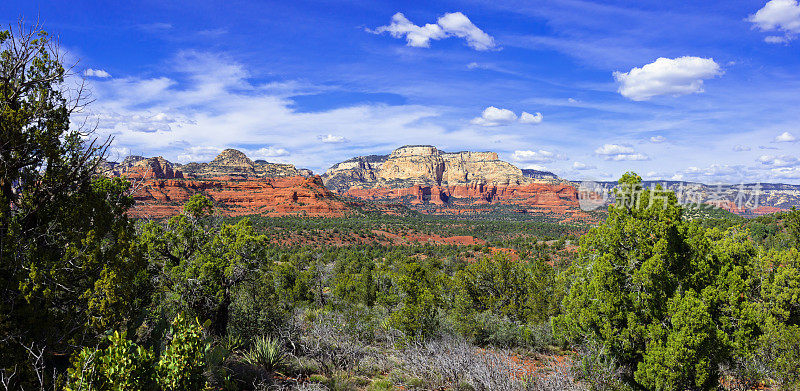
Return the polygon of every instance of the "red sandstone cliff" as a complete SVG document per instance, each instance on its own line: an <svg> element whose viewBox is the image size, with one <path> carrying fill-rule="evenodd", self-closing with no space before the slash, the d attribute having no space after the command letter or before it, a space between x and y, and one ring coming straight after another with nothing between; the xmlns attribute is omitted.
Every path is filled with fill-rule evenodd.
<svg viewBox="0 0 800 391"><path fill-rule="evenodd" d="M309 177L295 177L240 179L226 177L190 180L182 179L144 179L135 184L133 195L136 202L130 213L131 217L152 218L160 218L172 216L180 213L182 204L195 194L201 193L212 199L219 210L223 215L234 216L258 214L272 216L293 215L320 216L343 216L350 207L325 188L319 176Z"/></svg>
<svg viewBox="0 0 800 391"><path fill-rule="evenodd" d="M356 198L371 200L381 200L385 201L410 196L412 204L418 204L429 203L442 206L452 199L457 199L474 204L510 204L525 208L548 210L561 213L578 210L578 193L574 186L566 184L535 183L524 185L484 185L478 184L458 186L458 185L445 187L416 185L408 188L353 188L347 191L345 195Z"/></svg>

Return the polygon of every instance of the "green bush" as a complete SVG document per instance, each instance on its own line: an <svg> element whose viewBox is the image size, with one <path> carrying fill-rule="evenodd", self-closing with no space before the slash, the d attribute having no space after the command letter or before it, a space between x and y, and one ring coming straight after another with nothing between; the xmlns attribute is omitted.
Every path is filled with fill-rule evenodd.
<svg viewBox="0 0 800 391"><path fill-rule="evenodd" d="M208 345L204 342L202 326L196 320L190 321L182 314L173 320L170 332L172 337L166 349L162 355L157 365L158 384L165 391L191 391L205 389L206 381L203 375L205 364L205 355Z"/></svg>
<svg viewBox="0 0 800 391"><path fill-rule="evenodd" d="M286 364L286 355L279 340L263 336L259 336L254 340L253 345L249 350L243 354L244 361L252 365L260 367L269 373L272 373L283 368Z"/></svg>
<svg viewBox="0 0 800 391"><path fill-rule="evenodd" d="M89 389L104 390L155 390L154 356L151 352L125 338L125 333L116 332L108 338L110 346L103 350L84 348L78 355L74 357L72 366L68 371L69 378L65 390L72 391Z"/></svg>

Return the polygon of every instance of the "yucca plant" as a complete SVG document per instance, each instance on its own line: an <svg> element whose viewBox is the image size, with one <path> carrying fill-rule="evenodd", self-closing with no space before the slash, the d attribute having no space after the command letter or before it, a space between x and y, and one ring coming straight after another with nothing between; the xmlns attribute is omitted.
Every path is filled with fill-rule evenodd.
<svg viewBox="0 0 800 391"><path fill-rule="evenodd" d="M283 368L286 362L286 354L279 340L263 336L255 337L252 347L247 351L243 353L244 361L252 365L258 366L270 373L272 373Z"/></svg>

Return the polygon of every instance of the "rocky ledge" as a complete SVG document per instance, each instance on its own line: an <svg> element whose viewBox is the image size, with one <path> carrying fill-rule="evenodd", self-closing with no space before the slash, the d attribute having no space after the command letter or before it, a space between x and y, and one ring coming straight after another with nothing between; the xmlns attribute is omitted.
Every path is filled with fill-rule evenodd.
<svg viewBox="0 0 800 391"><path fill-rule="evenodd" d="M327 188L347 196L361 199L381 201L404 201L412 207L430 204L444 207L445 213L457 213L459 208L469 208L478 205L502 204L511 205L524 213L532 212L563 215L579 213L577 191L574 185L547 171L523 170L501 159L493 152L473 152L465 151L452 153L444 152L433 146L416 146L402 146L388 155L373 155L353 158L334 165L322 176ZM426 213L431 208L422 208Z"/></svg>
<svg viewBox="0 0 800 391"><path fill-rule="evenodd" d="M497 186L522 185L545 182L559 182L558 178L553 174L539 171L528 171L529 176L515 166L499 159L496 152L472 152L466 151L451 153L441 151L433 146L414 145L400 147L388 155L376 155L356 157L334 165L322 176L327 187L343 194L354 188L406 188L417 185L443 187L481 185Z"/></svg>
<svg viewBox="0 0 800 391"><path fill-rule="evenodd" d="M228 177L184 180L174 179L163 179L145 180L135 184L133 195L136 202L130 213L131 217L146 218L160 218L172 216L180 213L182 205L194 194L204 194L213 200L219 211L224 215L230 216L251 215L257 214L271 216L297 215L321 217L334 217L343 216L351 207L325 188L319 176L308 177L294 176L288 177L243 179Z"/></svg>
<svg viewBox="0 0 800 391"><path fill-rule="evenodd" d="M132 180L135 204L130 213L131 217L148 218L164 218L180 213L182 204L195 194L204 194L212 199L222 214L232 216L256 214L278 216L288 215L325 216L343 216L351 207L326 188L319 176L313 176L310 170L296 168L292 165L253 161L240 151L227 149L210 162L206 163L173 164L162 157L129 156L119 163L107 162L101 166L107 176L123 176Z"/></svg>

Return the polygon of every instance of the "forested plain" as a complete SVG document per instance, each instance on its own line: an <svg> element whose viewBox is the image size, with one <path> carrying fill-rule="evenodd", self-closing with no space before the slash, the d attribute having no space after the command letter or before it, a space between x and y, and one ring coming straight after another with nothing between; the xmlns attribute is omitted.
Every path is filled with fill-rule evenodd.
<svg viewBox="0 0 800 391"><path fill-rule="evenodd" d="M625 174L603 221L595 226L567 225L544 221L451 220L412 213L397 217L365 212L343 218L259 217L227 218L219 215L212 199L194 195L177 216L162 220L132 220L125 214L134 204L127 180L99 175L98 167L111 140L96 140L90 128L73 126L69 118L83 108L81 91L64 88L69 72L48 34L24 27L0 32L0 384L8 390L280 390L441 389L464 390L631 390L798 389L800 382L800 211L789 211L747 220L714 209L705 214L679 205L673 193L642 187L636 173ZM397 242L396 236L472 236L480 244L449 245L423 240Z"/></svg>

